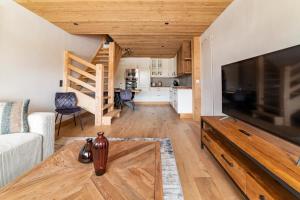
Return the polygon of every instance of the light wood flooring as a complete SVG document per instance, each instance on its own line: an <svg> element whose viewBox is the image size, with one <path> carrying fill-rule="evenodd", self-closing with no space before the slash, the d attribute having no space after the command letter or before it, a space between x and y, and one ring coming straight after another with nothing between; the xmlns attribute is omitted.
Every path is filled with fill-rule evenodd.
<svg viewBox="0 0 300 200"><path fill-rule="evenodd" d="M96 136L97 131L104 131L106 136L115 137L149 137L170 138L175 152L176 160L178 169L184 194L185 200L239 200L244 198L237 188L213 158L207 150L201 150L200 145L200 123L189 120L180 120L172 108L168 105L158 106L138 105L135 112L126 108L122 111L120 119L114 119L112 126L102 127L94 127L94 121L93 116L88 116L83 118L84 124L84 131L80 131L80 126L75 127L72 123L61 128L60 137L89 136Z"/></svg>

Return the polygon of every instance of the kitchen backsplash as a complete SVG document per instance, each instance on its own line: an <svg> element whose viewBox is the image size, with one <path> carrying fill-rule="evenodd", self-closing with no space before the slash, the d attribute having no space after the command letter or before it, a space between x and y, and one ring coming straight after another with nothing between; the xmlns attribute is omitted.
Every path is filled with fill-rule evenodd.
<svg viewBox="0 0 300 200"><path fill-rule="evenodd" d="M190 75L186 75L188 76L182 76L178 78L179 80L179 85L181 86L185 86L192 87L192 76Z"/></svg>
<svg viewBox="0 0 300 200"><path fill-rule="evenodd" d="M151 81L151 83L156 83L157 86L160 81L162 83L162 87L172 87L173 85L173 81L175 80L179 80L176 78L153 78L152 76Z"/></svg>
<svg viewBox="0 0 300 200"><path fill-rule="evenodd" d="M192 85L192 76L190 75L188 76L184 76L176 78L154 78L152 77L151 79L151 83L156 83L156 87L160 81L162 83L162 87L172 87L173 85L173 81L175 80L179 81L179 85L182 86L186 86L191 87Z"/></svg>

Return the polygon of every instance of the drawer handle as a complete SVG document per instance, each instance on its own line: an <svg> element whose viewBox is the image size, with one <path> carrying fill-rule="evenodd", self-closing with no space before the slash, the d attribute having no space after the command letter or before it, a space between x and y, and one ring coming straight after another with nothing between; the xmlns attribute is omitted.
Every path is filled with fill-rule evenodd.
<svg viewBox="0 0 300 200"><path fill-rule="evenodd" d="M232 162L231 162L226 158L224 154L221 154L221 156L226 163L231 167L233 167L234 166Z"/></svg>
<svg viewBox="0 0 300 200"><path fill-rule="evenodd" d="M249 137L250 135L251 137L251 134L244 130L240 129L238 129L240 132Z"/></svg>
<svg viewBox="0 0 300 200"><path fill-rule="evenodd" d="M265 196L263 195L259 195L259 200L266 200Z"/></svg>
<svg viewBox="0 0 300 200"><path fill-rule="evenodd" d="M205 136L203 136L205 140L208 140L206 141L210 143L211 142L210 139L209 139Z"/></svg>

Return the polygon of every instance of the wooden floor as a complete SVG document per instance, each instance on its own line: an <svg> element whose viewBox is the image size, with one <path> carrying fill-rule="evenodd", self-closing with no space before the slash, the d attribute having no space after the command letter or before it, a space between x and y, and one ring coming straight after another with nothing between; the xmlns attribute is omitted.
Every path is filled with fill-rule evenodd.
<svg viewBox="0 0 300 200"><path fill-rule="evenodd" d="M149 137L170 138L175 152L176 159L185 199L190 200L235 200L244 199L241 193L208 152L207 150L201 150L200 145L200 124L189 120L180 120L177 115L171 107L167 105L161 106L154 106L138 105L136 111L124 109L121 114L121 118L113 120L113 126L103 127L93 127L94 120L92 116L88 116L83 119L84 123L84 131L81 131L79 126L75 127L71 124L61 128L60 137L75 136L96 136L96 131L105 131L106 136L115 137Z"/></svg>

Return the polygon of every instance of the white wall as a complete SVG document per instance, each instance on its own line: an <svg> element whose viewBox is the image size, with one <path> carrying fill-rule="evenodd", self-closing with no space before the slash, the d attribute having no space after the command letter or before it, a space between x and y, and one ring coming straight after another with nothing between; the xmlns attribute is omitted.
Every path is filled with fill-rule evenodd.
<svg viewBox="0 0 300 200"><path fill-rule="evenodd" d="M222 114L221 81L221 66L227 64L271 52L286 48L300 44L300 11L299 13L300 4L300 0L235 0L209 28L201 37L202 53L202 67L201 71L202 81L202 115L218 115Z"/></svg>
<svg viewBox="0 0 300 200"><path fill-rule="evenodd" d="M96 50L99 43L99 37L77 36L71 35L27 10L11 0L1 0L0 3L0 100L14 100L27 98L31 99L30 111L49 111L54 109L54 98L55 92L60 91L59 80L63 80L63 74L64 50L70 50L86 59L90 59Z"/></svg>

